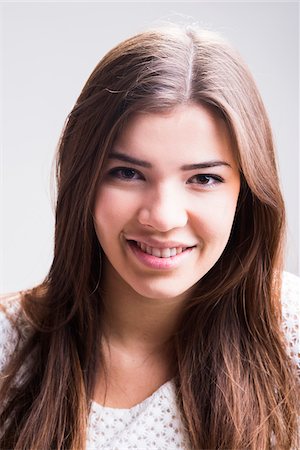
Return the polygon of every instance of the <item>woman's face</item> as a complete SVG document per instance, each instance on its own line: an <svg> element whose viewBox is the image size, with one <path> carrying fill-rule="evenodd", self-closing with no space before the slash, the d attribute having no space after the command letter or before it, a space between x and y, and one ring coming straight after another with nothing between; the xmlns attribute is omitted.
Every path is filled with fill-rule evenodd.
<svg viewBox="0 0 300 450"><path fill-rule="evenodd" d="M234 218L240 186L240 177L232 151L230 139L224 122L203 106L191 104L175 108L171 112L138 114L132 117L112 148L96 198L94 212L95 229L101 246L106 256L104 274L109 290L125 284L132 291L149 298L171 298L185 295L212 267L220 257L228 241Z"/></svg>

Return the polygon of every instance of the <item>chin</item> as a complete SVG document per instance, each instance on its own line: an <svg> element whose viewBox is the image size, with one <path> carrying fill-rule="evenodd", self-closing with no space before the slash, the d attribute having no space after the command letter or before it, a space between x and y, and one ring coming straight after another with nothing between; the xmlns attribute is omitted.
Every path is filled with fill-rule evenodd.
<svg viewBox="0 0 300 450"><path fill-rule="evenodd" d="M172 285L166 286L161 286L159 282L157 282L147 286L146 287L144 283L143 286L132 286L135 292L143 297L155 300L164 300L180 298L185 299L190 295L192 290L196 283L191 286L174 286L175 283L173 281Z"/></svg>

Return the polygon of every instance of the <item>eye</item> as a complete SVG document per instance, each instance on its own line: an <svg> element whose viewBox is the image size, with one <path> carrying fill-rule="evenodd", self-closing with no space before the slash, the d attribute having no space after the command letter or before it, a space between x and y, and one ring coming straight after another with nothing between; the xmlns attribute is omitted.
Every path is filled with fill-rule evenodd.
<svg viewBox="0 0 300 450"><path fill-rule="evenodd" d="M111 169L109 172L109 176L123 180L129 181L132 180L142 179L144 178L142 174L136 170L128 167L118 167Z"/></svg>
<svg viewBox="0 0 300 450"><path fill-rule="evenodd" d="M212 187L220 183L224 183L224 179L221 177L216 175L204 174L197 174L189 179L188 182L190 184L195 184L203 186Z"/></svg>

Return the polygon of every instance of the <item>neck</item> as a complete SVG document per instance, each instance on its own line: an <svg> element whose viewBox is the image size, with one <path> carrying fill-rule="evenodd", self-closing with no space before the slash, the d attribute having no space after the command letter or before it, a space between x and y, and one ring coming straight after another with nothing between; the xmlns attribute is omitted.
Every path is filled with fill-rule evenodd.
<svg viewBox="0 0 300 450"><path fill-rule="evenodd" d="M143 297L136 292L122 280L115 281L109 277L105 279L104 290L104 333L107 339L113 345L117 345L135 352L158 352L171 347L174 335L178 329L182 314L183 306L183 298L178 298L156 299Z"/></svg>

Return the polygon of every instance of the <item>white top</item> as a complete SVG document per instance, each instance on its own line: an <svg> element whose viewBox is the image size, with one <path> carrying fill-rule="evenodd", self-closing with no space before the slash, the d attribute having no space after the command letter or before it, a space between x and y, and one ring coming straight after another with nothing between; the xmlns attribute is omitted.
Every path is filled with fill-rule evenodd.
<svg viewBox="0 0 300 450"><path fill-rule="evenodd" d="M129 409L121 409L105 407L93 401L89 418L87 444L87 450L131 450L135 449L142 450L162 450L189 449L189 442L184 430L177 405L173 381L168 381L145 400ZM296 363L300 371L300 278L284 272L282 294L283 328L287 343L287 350L291 357ZM20 317L19 295L0 301L0 375L14 350L18 339L17 328L21 331L23 340L30 332L30 328Z"/></svg>

